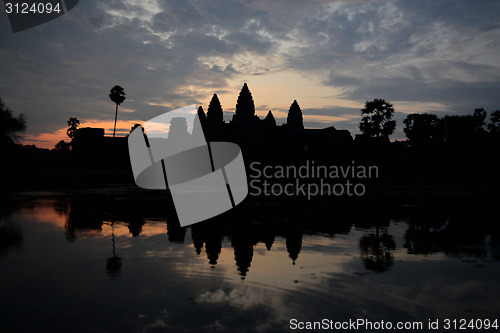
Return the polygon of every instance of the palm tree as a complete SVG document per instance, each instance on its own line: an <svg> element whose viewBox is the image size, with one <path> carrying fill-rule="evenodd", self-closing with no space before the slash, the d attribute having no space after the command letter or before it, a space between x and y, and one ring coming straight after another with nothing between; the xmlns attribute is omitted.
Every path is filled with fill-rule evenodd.
<svg viewBox="0 0 500 333"><path fill-rule="evenodd" d="M69 127L67 130L67 135L72 139L73 139L76 133L77 128L80 124L80 121L76 118L69 118L69 119L67 122L67 123Z"/></svg>
<svg viewBox="0 0 500 333"><path fill-rule="evenodd" d="M117 118L118 106L119 105L124 101L126 97L124 96L126 95L123 88L121 86L115 85L110 91L109 98L116 104L115 119L113 134L113 137L115 137L116 125Z"/></svg>
<svg viewBox="0 0 500 333"><path fill-rule="evenodd" d="M395 111L392 104L382 99L375 99L372 101L366 101L365 106L361 111L363 116L359 128L363 134L373 138L388 138L394 131L397 123L392 118Z"/></svg>

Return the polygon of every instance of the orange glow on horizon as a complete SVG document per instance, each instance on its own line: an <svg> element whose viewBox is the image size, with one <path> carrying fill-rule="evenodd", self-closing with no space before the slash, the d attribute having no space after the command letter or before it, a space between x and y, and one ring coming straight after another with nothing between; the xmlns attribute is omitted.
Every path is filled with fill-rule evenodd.
<svg viewBox="0 0 500 333"><path fill-rule="evenodd" d="M33 144L40 148L53 149L56 144L60 141L70 142L71 140L66 133L67 127L63 127L53 132L43 133L36 135L25 135L21 143L28 145L32 145ZM357 116L343 115L336 116L334 115L304 115L304 121L313 121L325 123L325 127L333 125L337 121L346 121L355 119ZM114 121L90 120L82 120L79 128L91 127L94 128L105 128L105 136L112 136L114 124ZM144 122L140 120L117 120L116 136L120 137L128 134L133 126L138 123L142 125ZM287 118L287 111L275 110L274 109L273 114L276 118ZM262 119L264 119L268 111L256 111L256 114Z"/></svg>
<svg viewBox="0 0 500 333"><path fill-rule="evenodd" d="M56 144L60 141L70 142L71 140L66 133L67 127L64 127L53 132L43 133L36 135L25 135L21 143L24 144L29 145L33 144L40 148L53 149ZM81 120L79 128L91 127L96 128L105 128L105 136L112 136L113 133L114 121L90 120ZM116 126L116 136L120 137L128 134L133 126L138 123L142 125L144 121L138 120L118 120Z"/></svg>

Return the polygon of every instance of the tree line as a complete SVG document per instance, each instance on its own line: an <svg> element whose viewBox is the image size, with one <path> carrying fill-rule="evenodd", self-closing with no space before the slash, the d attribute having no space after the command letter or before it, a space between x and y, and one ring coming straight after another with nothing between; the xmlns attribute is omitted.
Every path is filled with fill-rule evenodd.
<svg viewBox="0 0 500 333"><path fill-rule="evenodd" d="M403 129L410 145L417 148L424 148L444 145L457 147L462 145L466 146L490 138L500 138L500 109L492 112L487 123L487 112L482 108L478 108L468 115L447 115L440 117L434 114L424 113L410 113L403 122ZM393 104L383 99L376 99L366 102L361 111L362 118L359 125L359 129L362 134L358 137L362 140L384 141L389 142L389 136L393 134L396 127L396 122L393 118L395 110ZM26 130L26 117L22 114L16 117L0 98L0 142L1 146L19 144L20 134ZM221 106L216 94L211 101L206 116L201 106L197 112L203 120L208 122L221 123L223 114ZM302 127L302 114L295 100L290 109L288 122L297 127ZM110 99L116 104L115 115L115 128L118 105L126 98L122 87L114 86L110 93ZM77 118L70 118L67 123L68 125L67 134L69 138L73 138L80 123ZM237 121L247 115L249 123L258 117L254 114L246 115L235 113L233 123ZM270 111L263 122L276 126L275 118ZM62 139L55 147L56 150L66 150L70 147ZM254 104L250 97L245 99L240 96L238 103ZM243 97L249 94L246 84L242 90Z"/></svg>
<svg viewBox="0 0 500 333"><path fill-rule="evenodd" d="M404 132L410 145L417 148L426 148L444 145L451 146L456 146L472 144L491 138L498 138L500 135L500 109L491 113L488 124L486 123L487 113L483 108L476 108L471 115L446 115L441 118L434 114L424 113L416 113L408 114L403 122L404 126ZM392 119L395 111L393 105L389 102L383 99L375 99L366 102L364 107L361 111L362 119L359 126L362 136L366 139L389 141L389 137L394 131L396 127L396 122Z"/></svg>

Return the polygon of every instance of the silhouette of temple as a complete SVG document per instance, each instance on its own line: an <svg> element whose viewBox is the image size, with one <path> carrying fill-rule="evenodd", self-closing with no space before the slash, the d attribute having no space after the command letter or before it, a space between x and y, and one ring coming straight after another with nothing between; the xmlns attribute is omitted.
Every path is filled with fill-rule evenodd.
<svg viewBox="0 0 500 333"><path fill-rule="evenodd" d="M197 112L207 141L225 141L237 143L243 150L246 161L265 160L271 161L284 162L303 158L320 159L326 156L332 156L331 152L335 152L339 157L352 146L353 138L348 130L337 130L333 125L322 129L308 129L304 127L303 115L297 100L294 100L289 109L286 123L278 126L271 109L263 120L255 114L255 106L251 92L245 82L237 99L235 114L229 122L225 122L223 118L223 109L217 94L214 94L205 113L201 105ZM129 164L127 137L106 137L103 128L78 128L71 143L73 155L79 164L87 167L108 168L127 168ZM187 143L191 138L191 134L187 132L186 120L174 118L172 125L172 137ZM130 131L141 125L135 124ZM170 149L169 145L165 145L165 149ZM148 142L146 129L146 142Z"/></svg>
<svg viewBox="0 0 500 333"><path fill-rule="evenodd" d="M93 128L87 127L76 130L75 135L71 141L72 153L78 164L82 166L93 168L105 169L109 168L114 169L124 169L129 166L128 147L127 137L106 137L104 128Z"/></svg>
<svg viewBox="0 0 500 333"><path fill-rule="evenodd" d="M354 142L349 130L337 130L333 125L322 129L308 129L304 127L303 115L297 100L294 100L289 109L286 122L279 127L276 123L276 119L270 109L264 119L260 119L255 113L255 106L252 95L246 82L240 91L236 105L235 112L229 122L223 121L223 110L218 96L214 93L206 114L201 106L198 109L198 114L203 127L207 141L217 141L222 140L238 143L246 155L254 160L268 157L272 159L286 161L279 154L288 156L316 158L333 150L340 152L349 147Z"/></svg>

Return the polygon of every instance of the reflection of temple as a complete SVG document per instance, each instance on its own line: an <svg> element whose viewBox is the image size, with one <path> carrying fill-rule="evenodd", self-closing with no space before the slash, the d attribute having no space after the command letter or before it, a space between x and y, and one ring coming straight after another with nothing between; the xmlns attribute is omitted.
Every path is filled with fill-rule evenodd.
<svg viewBox="0 0 500 333"><path fill-rule="evenodd" d="M241 276L245 277L251 269L254 247L260 243L264 244L267 250L271 251L276 239L283 239L292 265L298 260L302 247L303 227L306 223L310 228L332 235L336 233L349 231L349 227L339 221L335 223L325 222L324 218L330 211L330 207L311 207L311 213L305 214L303 208L295 205L289 206L285 205L281 206L282 210L276 210L274 205L259 205L257 209L253 206L241 206L210 221L193 225L188 228L181 228L175 218L175 208L171 205L165 205L166 196L158 196L154 192L151 197L142 195L135 198L108 197L76 196L71 197L61 209L67 211L66 231L68 240L75 240L79 232L96 231L101 233L104 223L114 223L114 225L127 225L130 236L135 237L140 236L143 227L147 220L156 219L167 220L166 227L166 232L169 242L178 243L183 243L186 237L186 232L190 229L194 250L199 254L205 253L209 265L214 268L218 263L222 248L224 238L229 238L234 252L235 263ZM311 220L303 219L306 215L310 216ZM111 260L109 268L114 267ZM338 210L337 218L342 215Z"/></svg>
<svg viewBox="0 0 500 333"><path fill-rule="evenodd" d="M289 257L292 259L294 266L296 261L300 252L302 245L302 241L303 233L301 230L295 229L287 233L286 240L286 247L289 254Z"/></svg>
<svg viewBox="0 0 500 333"><path fill-rule="evenodd" d="M274 242L275 238L274 234L268 230L267 232L264 232L263 237L263 241L265 245L267 250L270 251Z"/></svg>
<svg viewBox="0 0 500 333"><path fill-rule="evenodd" d="M194 246L197 254L201 254L202 249L205 244L206 254L210 265L214 268L217 263L222 247L222 241L223 235L222 230L216 227L209 228L205 227L201 224L191 226L191 234Z"/></svg>
<svg viewBox="0 0 500 333"><path fill-rule="evenodd" d="M167 233L168 239L170 242L177 243L184 243L184 241L186 233L186 228L180 227L180 225L176 222L167 222Z"/></svg>
<svg viewBox="0 0 500 333"><path fill-rule="evenodd" d="M94 196L83 195L79 196L73 196L65 201L67 216L65 228L68 241L77 239L77 232L84 232L88 231L97 232L101 232L105 221L112 223L124 223L128 228L131 236L136 237L142 233L142 228L146 222L146 214L150 214L148 218L167 215L166 211L169 210L165 196L145 197L138 198L134 201L134 205L130 205L130 198L124 199L118 196ZM184 238L185 233L185 229L179 227L178 223L174 223ZM169 237L174 233L172 226ZM136 208L141 206L141 210ZM63 210L63 207L58 208Z"/></svg>
<svg viewBox="0 0 500 333"><path fill-rule="evenodd" d="M255 246L260 243L264 243L268 251L270 251L274 242L276 234L285 238L286 248L294 265L300 253L303 233L300 229L286 227L275 229L271 226L265 227L261 226L241 225L235 228L223 228L216 226L209 226L201 224L196 224L191 227L191 234L193 242L193 246L197 254L201 254L204 246L208 262L213 268L217 263L222 247L222 240L226 234L231 240L231 246L234 250L234 258L237 269L242 278L246 276L250 269Z"/></svg>
<svg viewBox="0 0 500 333"><path fill-rule="evenodd" d="M371 205L367 202L362 211L352 206L336 207L333 215L331 204L311 203L305 207L286 201L277 206L264 203L243 204L216 218L183 229L175 219L175 211L172 205L165 205L166 196L140 194L136 197L130 193L125 196L91 196L79 195L61 198L55 206L57 212L66 217L65 229L68 241L76 241L80 233L101 232L104 224L128 227L128 236L135 237L142 235L144 225L151 221L162 223L158 229L166 233L170 243L183 243L190 234L195 252L206 258L207 265L217 267L224 246L233 248L236 270L244 279L252 270L252 260L255 260L254 248L261 243L271 252L276 241L287 249L290 265L301 260L302 242L304 231L330 236L341 233L346 235L354 227L366 231L357 244L366 269L378 272L386 271L395 264L394 251L396 245L392 236L388 233L391 220L398 220L400 214L407 217L408 209L399 214L396 209L378 210L377 202ZM403 245L410 254L444 253L451 256L466 254L500 261L500 234L498 226L488 223L487 212L477 211L468 214L458 211L453 214L439 213L433 208L423 215L421 207L418 215L410 214L405 220L405 241ZM120 272L121 262L116 252L107 261L107 270L111 277ZM121 237L127 230L121 227ZM114 232L108 240L113 243ZM19 242L19 235L12 239Z"/></svg>
<svg viewBox="0 0 500 333"><path fill-rule="evenodd" d="M241 275L243 279L246 275L251 265L252 257L253 259L254 244L251 238L239 232L231 236L231 245L234 249L234 256L238 271L240 275Z"/></svg>
<svg viewBox="0 0 500 333"><path fill-rule="evenodd" d="M208 236L206 242L206 246L207 258L209 259L209 263L213 268L217 263L217 261L221 252L222 246L222 238L214 234L211 234L209 238Z"/></svg>
<svg viewBox="0 0 500 333"><path fill-rule="evenodd" d="M66 221L66 236L68 240L72 240L76 239L76 230L84 231L88 230L101 231L105 217L104 212L98 207L90 205L88 201L81 197L73 197L68 204L70 208L69 210L69 214Z"/></svg>

